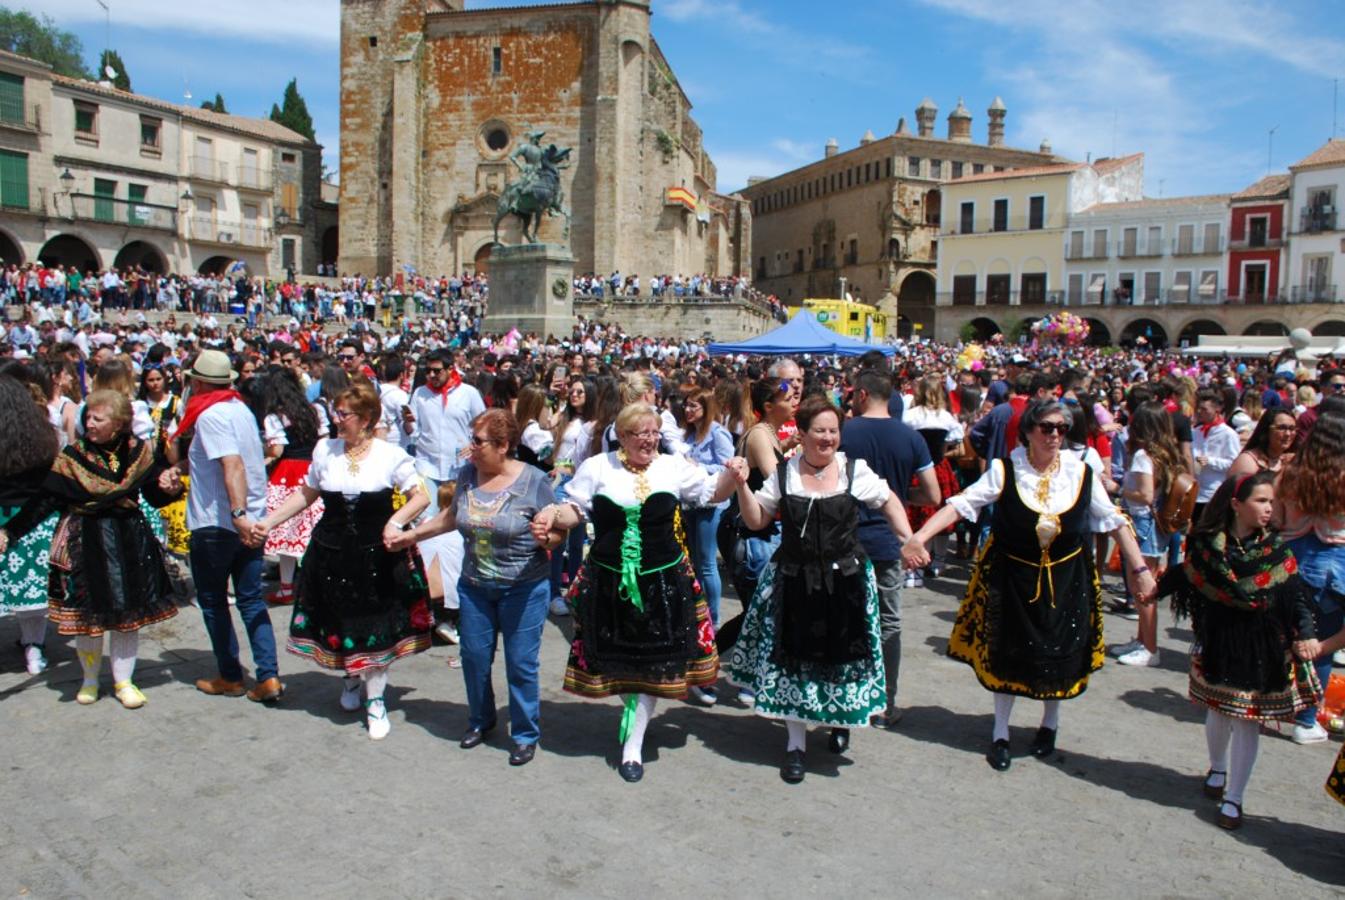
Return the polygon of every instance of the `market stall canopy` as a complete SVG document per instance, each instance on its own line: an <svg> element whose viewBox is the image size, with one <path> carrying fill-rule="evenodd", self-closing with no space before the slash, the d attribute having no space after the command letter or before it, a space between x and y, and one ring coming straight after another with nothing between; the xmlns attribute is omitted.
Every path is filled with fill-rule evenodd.
<svg viewBox="0 0 1345 900"><path fill-rule="evenodd" d="M707 351L713 355L743 354L750 355L779 355L824 354L844 356L858 356L875 349L890 357L895 351L892 346L869 344L831 331L819 323L811 311L802 308L787 323L769 332L740 342L730 343L711 343Z"/></svg>

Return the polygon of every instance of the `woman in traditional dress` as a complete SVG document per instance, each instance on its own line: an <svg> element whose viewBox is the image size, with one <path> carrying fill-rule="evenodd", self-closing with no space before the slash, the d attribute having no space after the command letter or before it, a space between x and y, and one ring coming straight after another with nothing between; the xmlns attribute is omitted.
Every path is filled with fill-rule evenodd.
<svg viewBox="0 0 1345 900"><path fill-rule="evenodd" d="M363 688L369 738L381 741L391 730L384 697L388 668L396 659L429 649L432 622L424 573L414 549L392 552L384 549L429 503L410 457L401 447L371 436L381 417L381 405L374 387L361 380L335 395L332 412L340 437L318 442L301 488L261 521L265 529L272 530L322 499L324 511L311 536L296 584L288 650L346 675L339 705L350 713L360 708ZM406 503L394 511L394 489L406 496Z"/></svg>
<svg viewBox="0 0 1345 900"><path fill-rule="evenodd" d="M950 445L957 445L962 442L964 434L963 426L948 408L943 376L932 374L917 380L914 391L914 403L903 411L902 422L918 432L927 445L934 464L934 473L943 498L956 494L959 487L956 475L946 453ZM931 546L931 563L923 574L931 578L938 578L946 565L948 538L957 525L953 523L933 538ZM938 510L937 506L912 505L908 511L912 529L918 529ZM905 587L923 587L922 572L912 571L907 574ZM918 475L913 481L913 486L918 486Z"/></svg>
<svg viewBox="0 0 1345 900"><path fill-rule="evenodd" d="M175 431L184 407L180 397L171 391L171 383L162 363L146 363L142 369L139 397L146 405L154 428L151 438L158 452L162 453L170 462L177 462L176 447L172 447L168 437ZM177 558L184 559L188 555L190 533L186 527L186 494L189 489L189 477L183 476L183 495L158 511L164 528L166 549Z"/></svg>
<svg viewBox="0 0 1345 900"><path fill-rule="evenodd" d="M744 473L737 492L744 524L759 529L780 513L781 542L773 560L763 572L730 659L729 681L754 692L756 713L787 722L787 746L781 777L788 783L800 783L805 777L806 730L809 722L831 726L830 751L843 754L849 747L850 727L866 727L870 719L887 708L876 579L858 536L858 505L882 511L893 531L904 541L912 532L899 498L865 461L840 454L841 415L826 396L811 396L799 405L795 416L802 448L753 494Z"/></svg>
<svg viewBox="0 0 1345 900"><path fill-rule="evenodd" d="M981 685L995 694L994 726L987 761L999 772L1010 767L1009 719L1015 696L1044 700L1043 717L1030 751L1041 759L1053 754L1059 719L1059 701L1077 696L1086 689L1090 673L1101 667L1104 659L1100 585L1092 550L1092 533L1109 532L1116 538L1138 600L1151 602L1156 581L1142 558L1129 522L1110 501L1095 471L1073 455L1059 452L1072 420L1067 406L1053 400L1031 402L1020 418L1019 443L1007 460L994 460L976 483L952 499L903 545L903 558L911 567L927 564L925 542L959 517L975 522L984 506L995 503L989 539L980 552L950 639L948 656L972 666Z"/></svg>
<svg viewBox="0 0 1345 900"><path fill-rule="evenodd" d="M273 367L262 379L263 442L269 469L266 503L268 512L273 512L301 488L311 463L314 448L319 439L319 421L314 409L306 399L303 388L293 371L282 367ZM299 561L305 554L313 529L323 514L323 506L320 500L308 506L301 513L278 525L268 535L264 553L278 557L279 585L266 599L270 604L285 605L293 602L295 572Z"/></svg>
<svg viewBox="0 0 1345 900"><path fill-rule="evenodd" d="M39 488L60 448L58 433L48 422L36 380L22 382L19 376L32 377L26 367L18 363L7 363L0 370L0 420L5 423L0 432L0 526L7 524ZM46 670L45 641L48 601L48 553L58 517L54 512L15 544L0 561L0 616L13 615L17 623L27 671L34 676Z"/></svg>
<svg viewBox="0 0 1345 900"><path fill-rule="evenodd" d="M50 551L49 614L61 634L77 636L76 646L84 678L75 700L84 706L96 702L104 632L109 632L115 697L127 708L140 708L147 700L133 682L140 628L176 615L162 549L140 508L141 495L153 504L164 505L177 494L164 492L158 481L166 462L154 453L152 445L131 434L132 412L130 401L120 391L100 390L88 395L84 417L84 436L61 452L42 483L41 494L28 501L0 533L0 551L43 521L54 509L63 512Z"/></svg>
<svg viewBox="0 0 1345 900"><path fill-rule="evenodd" d="M1206 706L1205 729L1210 765L1203 785L1204 794L1220 802L1217 824L1229 830L1241 827L1243 798L1257 753L1261 722L1293 719L1298 712L1315 704L1317 697L1308 665L1295 660L1293 651L1310 660L1315 643L1310 589L1298 575L1297 561L1278 535L1268 529L1274 510L1274 474L1262 471L1223 482L1188 537L1184 563L1169 570L1160 581L1158 595L1172 595L1176 616L1190 616L1194 635L1190 659L1189 692L1191 699Z"/></svg>
<svg viewBox="0 0 1345 900"><path fill-rule="evenodd" d="M546 506L533 519L534 538L546 541L553 528L572 529L591 519L596 533L591 550L567 594L576 622L565 678L565 690L591 699L624 694L625 704L620 736L623 746L619 774L630 783L642 779L642 739L658 698L685 698L689 687L711 685L718 677L718 660L709 611L686 551L676 537L679 504L695 505L723 500L731 493L741 460L730 460L721 474L713 475L682 456L658 453L661 419L654 407L639 402L625 407L615 419L620 450L591 456L577 469L564 504Z"/></svg>

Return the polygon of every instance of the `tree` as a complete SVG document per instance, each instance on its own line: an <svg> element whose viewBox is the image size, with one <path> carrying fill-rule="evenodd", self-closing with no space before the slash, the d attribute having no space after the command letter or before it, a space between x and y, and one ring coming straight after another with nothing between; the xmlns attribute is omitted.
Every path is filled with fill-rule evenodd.
<svg viewBox="0 0 1345 900"><path fill-rule="evenodd" d="M209 100L205 101L201 104L201 108L212 111L217 113L226 114L227 110L221 94L218 91L213 101Z"/></svg>
<svg viewBox="0 0 1345 900"><path fill-rule="evenodd" d="M110 49L105 49L100 56L98 76L99 80L109 79L114 87L127 92L131 92L131 82L124 63L116 50ZM109 77L107 73L108 68L112 69L115 74Z"/></svg>
<svg viewBox="0 0 1345 900"><path fill-rule="evenodd" d="M315 134L311 117L304 100L297 90L297 78L290 80L284 91L282 105L278 106L273 104L270 119L302 135L311 141L315 141Z"/></svg>
<svg viewBox="0 0 1345 900"><path fill-rule="evenodd" d="M60 29L49 16L43 14L41 21L25 10L15 11L0 5L0 49L28 57L51 65L55 73L63 76L88 79L90 75L83 62L83 47L79 38L72 33Z"/></svg>

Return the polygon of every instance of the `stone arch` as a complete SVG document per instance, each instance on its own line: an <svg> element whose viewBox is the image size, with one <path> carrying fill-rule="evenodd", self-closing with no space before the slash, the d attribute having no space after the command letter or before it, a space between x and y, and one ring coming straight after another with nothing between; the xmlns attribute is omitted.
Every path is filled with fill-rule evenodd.
<svg viewBox="0 0 1345 900"><path fill-rule="evenodd" d="M493 241L487 241L475 251L473 258L473 265L475 274L480 275L489 275L489 262L492 255L493 247Z"/></svg>
<svg viewBox="0 0 1345 900"><path fill-rule="evenodd" d="M911 271L903 280L899 289L898 299L899 307L907 304L924 306L933 305L935 297L935 280L930 273L922 271Z"/></svg>
<svg viewBox="0 0 1345 900"><path fill-rule="evenodd" d="M22 266L25 262L25 255L21 243L17 240L5 229L0 229L0 264Z"/></svg>
<svg viewBox="0 0 1345 900"><path fill-rule="evenodd" d="M1259 320L1248 325L1244 329L1243 334L1249 336L1286 336L1290 333L1288 326L1282 322L1271 320Z"/></svg>
<svg viewBox="0 0 1345 900"><path fill-rule="evenodd" d="M147 272L158 274L164 274L169 270L165 254L157 247L148 241L136 240L125 245L118 253L113 263L114 267L119 269L137 267Z"/></svg>
<svg viewBox="0 0 1345 900"><path fill-rule="evenodd" d="M1190 346L1195 346L1198 342L1198 338L1203 335L1212 336L1228 334L1226 330L1219 322L1208 319L1196 319L1189 322L1180 330L1177 340L1179 346L1184 343Z"/></svg>
<svg viewBox="0 0 1345 900"><path fill-rule="evenodd" d="M203 261L198 268L198 273L202 275L217 275L228 272L233 263L232 259L226 256L216 255L218 256L212 256Z"/></svg>
<svg viewBox="0 0 1345 900"><path fill-rule="evenodd" d="M931 226L939 226L941 222L941 191L937 188L932 188L925 193L923 199L925 224Z"/></svg>
<svg viewBox="0 0 1345 900"><path fill-rule="evenodd" d="M42 264L48 266L63 265L67 267L73 266L83 272L102 270L101 258L97 250L85 239L76 235L64 233L49 239L39 251L38 258Z"/></svg>
<svg viewBox="0 0 1345 900"><path fill-rule="evenodd" d="M1002 334L1002 329L995 321L987 317L978 317L968 321L966 325L971 329L973 340L980 342L990 341L997 334Z"/></svg>
<svg viewBox="0 0 1345 900"><path fill-rule="evenodd" d="M1088 346L1109 346L1112 342L1111 330L1103 320L1091 317L1084 320L1089 324L1089 335L1087 341Z"/></svg>
<svg viewBox="0 0 1345 900"><path fill-rule="evenodd" d="M1118 345L1127 346L1138 343L1140 338L1144 338L1148 345L1160 348L1166 347L1168 343L1167 331L1161 323L1149 318L1137 318L1125 325L1120 335Z"/></svg>
<svg viewBox="0 0 1345 900"><path fill-rule="evenodd" d="M321 239L321 260L324 264L333 265L339 260L339 226L333 225L324 230Z"/></svg>
<svg viewBox="0 0 1345 900"><path fill-rule="evenodd" d="M1012 265L1008 259L1001 257L990 260L985 271L987 275L1012 274Z"/></svg>
<svg viewBox="0 0 1345 900"><path fill-rule="evenodd" d="M1330 317L1322 320L1312 327L1311 332L1315 337L1332 337L1345 336L1345 319L1334 317Z"/></svg>

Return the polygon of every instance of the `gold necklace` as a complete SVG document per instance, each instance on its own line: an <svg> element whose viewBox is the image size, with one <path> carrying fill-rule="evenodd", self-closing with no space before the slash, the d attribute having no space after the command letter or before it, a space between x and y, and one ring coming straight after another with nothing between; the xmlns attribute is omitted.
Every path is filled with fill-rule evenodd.
<svg viewBox="0 0 1345 900"><path fill-rule="evenodd" d="M1046 509L1049 499L1052 478L1060 470L1060 458L1058 454L1044 471L1039 470L1039 481L1035 493L1035 498L1042 510ZM1036 466L1032 464L1029 457L1029 463L1036 471Z"/></svg>
<svg viewBox="0 0 1345 900"><path fill-rule="evenodd" d="M372 441L367 441L353 453L348 444L344 452L347 464L348 472L353 475L357 475L360 469L360 463L369 453L372 447Z"/></svg>
<svg viewBox="0 0 1345 900"><path fill-rule="evenodd" d="M620 448L617 453L618 460L635 478L635 497L638 504L643 504L652 491L648 482L647 473L650 463L638 468L631 463L625 448Z"/></svg>

